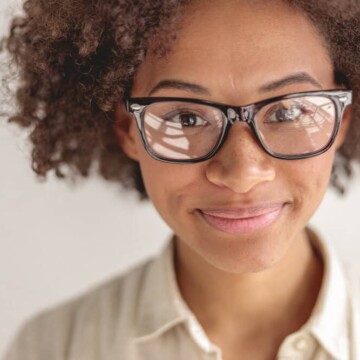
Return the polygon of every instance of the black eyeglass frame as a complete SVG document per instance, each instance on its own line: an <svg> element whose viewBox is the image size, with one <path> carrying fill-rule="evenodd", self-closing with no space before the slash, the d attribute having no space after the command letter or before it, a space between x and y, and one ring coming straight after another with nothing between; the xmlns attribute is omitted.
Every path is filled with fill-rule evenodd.
<svg viewBox="0 0 360 360"><path fill-rule="evenodd" d="M290 160L297 160L310 158L325 153L334 143L340 127L344 111L352 102L352 90L346 90L338 89L334 90L315 91L294 93L270 98L255 103L242 106L233 106L201 99L181 97L130 97L124 99L126 110L134 115L143 145L150 156L157 160L168 163L199 163L211 159L219 150L224 143L230 130L232 125L237 122L244 122L249 125L260 147L269 155L277 159ZM219 110L223 113L225 121L222 132L214 148L206 155L202 157L194 159L182 159L178 160L157 156L151 149L146 139L144 128L144 115L148 106L161 102L185 102L210 106ZM331 137L328 143L318 151L304 154L292 155L282 155L274 152L267 148L258 132L255 119L260 110L267 105L284 100L306 96L314 96L325 97L331 100L335 107L335 126Z"/></svg>

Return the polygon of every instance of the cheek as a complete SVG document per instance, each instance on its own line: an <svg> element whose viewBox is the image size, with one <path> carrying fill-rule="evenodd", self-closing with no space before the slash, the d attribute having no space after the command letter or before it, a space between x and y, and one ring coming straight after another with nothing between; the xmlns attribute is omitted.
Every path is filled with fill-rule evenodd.
<svg viewBox="0 0 360 360"><path fill-rule="evenodd" d="M187 227L189 216L189 199L191 197L194 181L197 177L196 172L191 165L181 165L162 163L153 159L147 159L141 166L144 182L149 198L159 214L172 230L176 232L180 232L182 227Z"/></svg>
<svg viewBox="0 0 360 360"><path fill-rule="evenodd" d="M335 149L331 149L324 154L313 158L297 161L290 163L291 169L287 172L293 174L288 176L287 180L290 181L297 200L296 204L304 209L307 217L311 217L319 205L328 187L330 177L333 165L334 153Z"/></svg>
<svg viewBox="0 0 360 360"><path fill-rule="evenodd" d="M324 191L327 188L332 170L334 157L334 151L329 151L324 154L309 160L309 165L306 171L308 175L307 181L311 185L316 189L319 190L323 189Z"/></svg>
<svg viewBox="0 0 360 360"><path fill-rule="evenodd" d="M169 223L169 214L173 214L181 209L186 209L185 203L189 193L193 191L194 184L199 184L199 180L202 175L202 164L175 164L165 163L154 159L149 156L140 142L137 147L138 154L138 158L145 186L149 197L155 207L163 218Z"/></svg>

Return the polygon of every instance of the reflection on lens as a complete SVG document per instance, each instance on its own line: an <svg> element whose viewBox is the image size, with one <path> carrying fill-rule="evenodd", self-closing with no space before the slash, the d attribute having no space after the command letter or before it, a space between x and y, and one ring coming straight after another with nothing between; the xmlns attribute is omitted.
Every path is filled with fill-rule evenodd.
<svg viewBox="0 0 360 360"><path fill-rule="evenodd" d="M282 155L300 155L309 154L320 150L326 147L330 141L336 125L336 109L334 103L328 98L321 96L305 96L295 98L287 99L274 103L268 104L260 110L256 117L256 123L263 142L268 149L275 153Z"/></svg>
<svg viewBox="0 0 360 360"><path fill-rule="evenodd" d="M176 160L189 160L203 157L210 153L214 148L219 140L225 123L225 119L223 113L219 110L213 107L205 105L173 101L156 103L148 107L144 115L144 131L147 144L155 155L165 159Z"/></svg>

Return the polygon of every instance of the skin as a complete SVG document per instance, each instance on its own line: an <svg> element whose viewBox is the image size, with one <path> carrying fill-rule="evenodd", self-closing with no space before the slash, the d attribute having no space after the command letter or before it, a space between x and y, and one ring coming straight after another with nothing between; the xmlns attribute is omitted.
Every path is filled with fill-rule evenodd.
<svg viewBox="0 0 360 360"><path fill-rule="evenodd" d="M134 119L119 105L116 114L118 122L116 130L122 148L129 157L139 162L148 194L159 213L176 234L176 272L181 294L204 328L211 341L221 347L224 360L235 359L240 352L243 358L260 359L274 359L284 337L300 328L310 316L321 285L323 266L321 259L311 247L305 228L320 203L327 188L335 152L344 139L349 121L349 114L345 115L340 133L333 147L324 154L307 160L287 161L272 158L260 148L248 126L240 122L233 126L225 143L215 157L202 163L181 165L163 163L151 158L143 148ZM333 68L322 39L306 18L282 2L224 1L196 1L186 10L178 40L167 57L160 59L149 53L135 76L132 97L147 97L160 81L174 79L199 85L206 89L206 93L188 89L164 87L152 93L153 96L176 96L198 98L229 104L244 105L275 96L296 92L339 88L333 82ZM226 207L247 208L266 202L279 202L283 205L280 216L275 223L260 230L243 234L230 234L211 227L199 213L199 209ZM302 81L264 89L268 85L295 73L308 73L318 84L312 81Z"/></svg>

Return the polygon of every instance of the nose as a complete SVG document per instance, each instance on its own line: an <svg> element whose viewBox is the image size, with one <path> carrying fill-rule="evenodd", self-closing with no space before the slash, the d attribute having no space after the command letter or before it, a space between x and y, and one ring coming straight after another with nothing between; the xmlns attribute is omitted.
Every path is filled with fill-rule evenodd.
<svg viewBox="0 0 360 360"><path fill-rule="evenodd" d="M264 152L257 142L251 130L247 124L241 123L235 123L232 127L223 145L216 155L207 162L206 170L206 176L209 181L219 187L227 189L239 194L245 194L256 188L260 184L274 180L276 175L274 164L274 159Z"/></svg>

